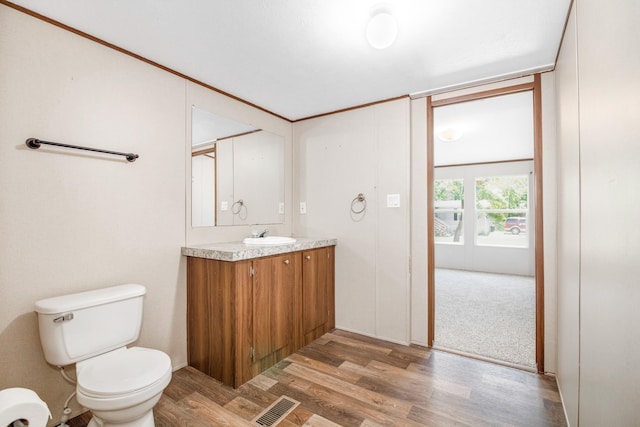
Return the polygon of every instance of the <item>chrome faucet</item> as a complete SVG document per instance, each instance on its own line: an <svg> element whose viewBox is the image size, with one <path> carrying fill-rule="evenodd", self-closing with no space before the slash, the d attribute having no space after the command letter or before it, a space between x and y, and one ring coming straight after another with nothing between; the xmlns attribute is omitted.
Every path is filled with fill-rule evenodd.
<svg viewBox="0 0 640 427"><path fill-rule="evenodd" d="M261 231L259 230L252 230L251 235L252 238L264 238L268 232L268 231L269 230L265 229Z"/></svg>

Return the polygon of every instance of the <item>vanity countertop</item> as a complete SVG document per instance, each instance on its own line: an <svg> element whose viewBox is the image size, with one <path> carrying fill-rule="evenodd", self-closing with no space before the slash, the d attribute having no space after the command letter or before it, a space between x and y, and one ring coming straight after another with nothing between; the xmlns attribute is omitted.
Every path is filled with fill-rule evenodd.
<svg viewBox="0 0 640 427"><path fill-rule="evenodd" d="M181 253L185 256L218 260L225 261L238 261L268 256L317 248L337 245L337 239L333 238L312 238L294 237L297 241L289 244L277 245L248 245L241 242L216 243L210 244L182 247Z"/></svg>

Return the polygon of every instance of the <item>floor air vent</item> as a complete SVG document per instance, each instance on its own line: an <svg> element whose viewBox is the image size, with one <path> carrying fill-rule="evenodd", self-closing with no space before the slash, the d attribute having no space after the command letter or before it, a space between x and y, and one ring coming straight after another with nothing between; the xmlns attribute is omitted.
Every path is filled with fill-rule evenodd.
<svg viewBox="0 0 640 427"><path fill-rule="evenodd" d="M301 403L283 395L254 419L253 423L260 426L272 427L277 425L281 421Z"/></svg>

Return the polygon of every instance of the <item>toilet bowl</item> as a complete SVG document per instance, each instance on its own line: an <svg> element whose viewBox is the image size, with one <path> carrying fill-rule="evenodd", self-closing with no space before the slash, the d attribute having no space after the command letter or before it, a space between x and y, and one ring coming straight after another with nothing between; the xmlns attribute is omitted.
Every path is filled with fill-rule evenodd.
<svg viewBox="0 0 640 427"><path fill-rule="evenodd" d="M126 346L138 339L142 322L143 297L147 288L134 284L126 284L103 289L50 298L36 302L41 342L47 362L60 367L75 363L77 379L76 400L93 414L89 427L154 427L153 408L171 379L172 369L170 358L159 350Z"/></svg>
<svg viewBox="0 0 640 427"><path fill-rule="evenodd" d="M162 392L171 379L171 363L169 357L164 353L156 350L138 347L121 348L76 364L77 383L76 394L77 401L92 412L94 418L92 426L110 426L114 424L120 426L153 426L152 409L161 397Z"/></svg>

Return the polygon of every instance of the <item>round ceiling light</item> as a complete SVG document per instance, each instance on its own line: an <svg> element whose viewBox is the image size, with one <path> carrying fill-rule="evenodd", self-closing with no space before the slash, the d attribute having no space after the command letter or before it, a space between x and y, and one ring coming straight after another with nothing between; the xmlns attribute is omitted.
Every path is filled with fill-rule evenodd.
<svg viewBox="0 0 640 427"><path fill-rule="evenodd" d="M374 9L366 29L366 36L369 43L374 49L385 49L393 44L398 34L398 25L390 10L387 5L382 5L375 8Z"/></svg>
<svg viewBox="0 0 640 427"><path fill-rule="evenodd" d="M445 142L453 142L459 140L462 136L462 132L458 129L450 127L449 127L437 133L438 138L442 141Z"/></svg>

